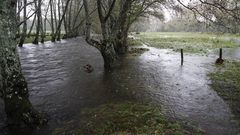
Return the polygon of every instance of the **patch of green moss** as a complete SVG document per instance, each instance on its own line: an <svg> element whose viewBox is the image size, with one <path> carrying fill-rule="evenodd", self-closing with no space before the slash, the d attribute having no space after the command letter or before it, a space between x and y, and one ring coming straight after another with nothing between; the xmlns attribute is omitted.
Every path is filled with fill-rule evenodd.
<svg viewBox="0 0 240 135"><path fill-rule="evenodd" d="M215 72L209 74L210 79L212 80L212 84L211 85L212 87L218 94L220 96L228 103L232 110L232 111L235 115L236 119L240 122L240 105L239 107L240 101L240 62L234 61L228 61L223 64L225 65L219 65L216 70Z"/></svg>
<svg viewBox="0 0 240 135"><path fill-rule="evenodd" d="M78 135L131 135L135 134L150 135L178 135L201 134L199 133L192 133L183 129L181 125L175 122L171 122L164 116L159 108L148 104L142 104L130 102L125 102L121 103L117 103L109 104L102 105L96 108L92 108L83 110L82 114L82 118L84 118L81 123L79 129L75 130L75 132L70 132ZM66 129L62 128L62 130L57 130L63 132Z"/></svg>

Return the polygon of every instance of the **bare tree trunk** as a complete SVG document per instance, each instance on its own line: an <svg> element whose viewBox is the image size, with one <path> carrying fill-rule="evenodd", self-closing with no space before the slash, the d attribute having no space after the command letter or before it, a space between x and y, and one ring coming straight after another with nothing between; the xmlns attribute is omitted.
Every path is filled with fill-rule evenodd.
<svg viewBox="0 0 240 135"><path fill-rule="evenodd" d="M57 13L55 12L57 12L56 5L56 0L52 0L54 1L53 5L53 9L54 21L56 30L55 28L56 31L57 31L58 21L57 17ZM55 39L56 37L56 32L55 33Z"/></svg>
<svg viewBox="0 0 240 135"><path fill-rule="evenodd" d="M69 31L68 32L67 34L66 32L67 36L68 37L72 37L71 34L72 30L71 32L71 27L72 13L72 7L73 3L72 5L73 1L74 0L71 0L70 3L69 7L70 5L68 12L68 24L67 22L68 25L67 26Z"/></svg>
<svg viewBox="0 0 240 135"><path fill-rule="evenodd" d="M61 12L60 8L61 0L58 0L58 16L59 20L58 25L60 26L59 29L56 30L57 36L57 41L60 41L61 37Z"/></svg>
<svg viewBox="0 0 240 135"><path fill-rule="evenodd" d="M72 29L76 29L76 24L80 14L83 8L83 4L78 11L75 17L74 16L73 25ZM80 5L80 1L78 4Z"/></svg>
<svg viewBox="0 0 240 135"><path fill-rule="evenodd" d="M54 15L53 10L53 0L50 0L50 5L51 19L51 29L52 31L51 38L52 36L51 41L54 42L55 42L56 39L54 25L54 20L53 13Z"/></svg>
<svg viewBox="0 0 240 135"><path fill-rule="evenodd" d="M91 26L91 21L89 15L89 10L88 1L87 0L83 0L84 7L85 11L86 23L85 30L86 40L87 42L91 40L91 34L90 36Z"/></svg>
<svg viewBox="0 0 240 135"><path fill-rule="evenodd" d="M58 38L60 41L61 33L61 29L62 23L64 20L66 14L66 10L67 11L70 0L67 0L66 5L65 3L65 8L63 8L63 10L62 17L59 16L59 18L61 18L59 21L59 23L56 30L56 34L58 34ZM59 5L59 7L60 7L60 6Z"/></svg>
<svg viewBox="0 0 240 135"><path fill-rule="evenodd" d="M20 17L21 12L20 12L22 5L22 0L17 0L17 9L18 7L17 12L18 10L17 19L17 25L20 21L21 23L21 15ZM17 29L17 38L20 37L21 34L20 25Z"/></svg>
<svg viewBox="0 0 240 135"><path fill-rule="evenodd" d="M23 26L22 33L20 38L19 47L22 47L24 43L26 37L27 31L27 6L26 8L27 4L27 0L25 0L23 1L24 5L24 14L23 12L24 16L25 17L23 17L25 21L24 20Z"/></svg>
<svg viewBox="0 0 240 135"><path fill-rule="evenodd" d="M73 17L71 21L71 34L70 32L71 37L77 37L79 34L79 29L76 29L76 23L79 18L79 16L83 8L82 1L74 1L74 7L73 11L74 9ZM79 6L76 6L77 5Z"/></svg>
<svg viewBox="0 0 240 135"><path fill-rule="evenodd" d="M46 29L46 25L44 25L43 18L41 16L41 41L39 41L43 44L45 41L45 32L47 32L43 30Z"/></svg>
<svg viewBox="0 0 240 135"><path fill-rule="evenodd" d="M33 42L33 44L38 44L39 40L39 36L41 28L41 0L38 0L38 3L36 7L37 13L37 18L36 33L35 38Z"/></svg>
<svg viewBox="0 0 240 135"><path fill-rule="evenodd" d="M34 18L32 24L30 28L27 36L30 37L31 35L32 30L34 26L36 20L36 16L37 16L35 13Z"/></svg>
<svg viewBox="0 0 240 135"><path fill-rule="evenodd" d="M41 43L44 43L45 41L46 33L46 29L47 17L49 9L50 4L50 0L48 3L47 9L45 14L44 19L43 18L41 24L42 22L41 26L42 24L42 28L41 31L42 29L41 39Z"/></svg>
<svg viewBox="0 0 240 135"><path fill-rule="evenodd" d="M66 5L63 0L62 1L62 8L63 14L65 11L65 14L63 18L63 22L65 33L63 37L63 39L67 38L68 29L67 26L67 20L66 22L67 16L67 11L68 13L67 8L64 8L64 5Z"/></svg>
<svg viewBox="0 0 240 135"><path fill-rule="evenodd" d="M20 62L18 54L16 48L16 42L14 39L16 35L17 27L16 22L16 11L15 13L16 1L14 0L0 0L0 29L1 29L0 34L0 73L0 92L3 98L5 106L5 112L6 112L9 124L21 129L22 126L32 127L43 124L46 120L34 109L28 98L29 96L28 91L27 84L21 70Z"/></svg>

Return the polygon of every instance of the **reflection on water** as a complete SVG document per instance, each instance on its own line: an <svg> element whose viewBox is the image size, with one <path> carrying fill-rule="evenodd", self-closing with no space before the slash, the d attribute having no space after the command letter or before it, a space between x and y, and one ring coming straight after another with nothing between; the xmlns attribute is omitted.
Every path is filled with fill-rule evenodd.
<svg viewBox="0 0 240 135"><path fill-rule="evenodd" d="M136 100L141 101L145 100L153 102L163 106L168 116L182 120L190 121L206 130L206 133L210 135L216 134L221 135L231 135L237 133L235 124L231 122L232 115L227 104L207 85L210 83L206 74L212 69L212 65L217 57L216 54L208 57L189 55L185 56L184 66L180 66L180 55L168 50L161 50L153 48L148 48L151 50L138 57L127 57L120 60L121 65L112 71L104 71L103 66L103 61L100 54L95 48L88 46L82 38L77 38L53 44L49 42L41 45L26 45L22 48L18 48L21 59L23 72L28 82L30 90L30 100L37 109L47 113L50 118L48 125L39 131L38 130L33 133L43 135L48 134L55 128L61 126L64 122L73 121L80 121L79 114L82 108L89 107L93 107L105 103L127 100ZM86 73L82 67L87 64L91 64L94 68L94 72L90 73ZM0 105L0 120L4 121L3 110L2 102ZM3 127L4 122L0 122L0 127Z"/></svg>

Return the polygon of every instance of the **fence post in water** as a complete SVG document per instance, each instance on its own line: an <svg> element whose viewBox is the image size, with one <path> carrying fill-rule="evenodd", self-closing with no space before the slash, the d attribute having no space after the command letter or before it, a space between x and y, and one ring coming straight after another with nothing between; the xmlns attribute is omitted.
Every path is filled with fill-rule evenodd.
<svg viewBox="0 0 240 135"><path fill-rule="evenodd" d="M183 65L183 59L184 61L183 53L183 49L181 49L181 65Z"/></svg>
<svg viewBox="0 0 240 135"><path fill-rule="evenodd" d="M219 57L216 61L215 64L223 64L224 60L222 58L222 48L220 48Z"/></svg>
<svg viewBox="0 0 240 135"><path fill-rule="evenodd" d="M219 58L222 59L222 48L220 48Z"/></svg>

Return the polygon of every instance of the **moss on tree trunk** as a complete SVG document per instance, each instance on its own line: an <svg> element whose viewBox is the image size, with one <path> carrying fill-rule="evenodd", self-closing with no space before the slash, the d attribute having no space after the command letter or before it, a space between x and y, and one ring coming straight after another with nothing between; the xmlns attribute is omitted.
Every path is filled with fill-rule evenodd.
<svg viewBox="0 0 240 135"><path fill-rule="evenodd" d="M114 49L114 47L112 43L106 42L104 43L103 43L100 51L103 57L104 61L104 65L105 69L109 69L113 68L115 64L117 59L117 55Z"/></svg>
<svg viewBox="0 0 240 135"><path fill-rule="evenodd" d="M27 84L21 70L20 62L16 47L15 34L16 36L16 12L15 14L16 0L1 0L0 5L0 44L0 89L5 106L5 111L7 115L9 124L23 127L32 127L46 122L42 115L35 110L30 102L28 98L29 97Z"/></svg>
<svg viewBox="0 0 240 135"><path fill-rule="evenodd" d="M122 33L124 32L120 32L120 34L119 32L115 39L116 45L115 44L115 49L117 53L117 54L122 55L122 54L126 54L128 50L128 46L127 41L128 33L126 32Z"/></svg>

